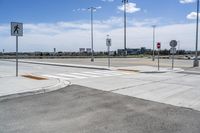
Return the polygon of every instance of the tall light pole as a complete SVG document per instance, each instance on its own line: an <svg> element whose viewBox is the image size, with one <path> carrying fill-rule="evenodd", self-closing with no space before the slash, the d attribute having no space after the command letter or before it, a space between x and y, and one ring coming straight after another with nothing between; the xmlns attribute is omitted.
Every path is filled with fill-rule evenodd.
<svg viewBox="0 0 200 133"><path fill-rule="evenodd" d="M127 27L126 20L127 20L126 13L126 7L128 3L128 0L122 0L122 1L124 5L124 53L125 57L127 54L127 50L126 37L126 32L127 34L126 29L126 25Z"/></svg>
<svg viewBox="0 0 200 133"><path fill-rule="evenodd" d="M198 54L198 41L199 27L199 0L197 0L197 14L196 27L196 47L195 51L196 49L195 53L195 57L193 66L196 67L200 66L199 65Z"/></svg>
<svg viewBox="0 0 200 133"><path fill-rule="evenodd" d="M180 47L181 43L179 39L178 44L178 56L180 53Z"/></svg>
<svg viewBox="0 0 200 133"><path fill-rule="evenodd" d="M155 61L155 33L156 25L151 26L153 27L153 52L152 55L153 53L152 57L152 61Z"/></svg>
<svg viewBox="0 0 200 133"><path fill-rule="evenodd" d="M96 9L95 7L89 7L91 8L87 8L91 11L91 54L92 52L91 62L94 62L94 41L93 34L94 36L93 27L93 14Z"/></svg>

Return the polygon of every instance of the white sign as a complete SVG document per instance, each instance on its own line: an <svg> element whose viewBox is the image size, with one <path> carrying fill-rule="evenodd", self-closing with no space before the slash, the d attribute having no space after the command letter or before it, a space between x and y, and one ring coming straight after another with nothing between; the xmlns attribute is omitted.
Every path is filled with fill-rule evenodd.
<svg viewBox="0 0 200 133"><path fill-rule="evenodd" d="M170 50L170 54L176 54L177 50L176 52L176 48L171 48Z"/></svg>
<svg viewBox="0 0 200 133"><path fill-rule="evenodd" d="M174 48L177 46L177 41L176 40L173 40L170 42L170 46Z"/></svg>
<svg viewBox="0 0 200 133"><path fill-rule="evenodd" d="M23 36L23 23L13 22L11 22L11 36Z"/></svg>
<svg viewBox="0 0 200 133"><path fill-rule="evenodd" d="M111 39L107 38L109 39L106 39L106 45L110 47L111 45Z"/></svg>

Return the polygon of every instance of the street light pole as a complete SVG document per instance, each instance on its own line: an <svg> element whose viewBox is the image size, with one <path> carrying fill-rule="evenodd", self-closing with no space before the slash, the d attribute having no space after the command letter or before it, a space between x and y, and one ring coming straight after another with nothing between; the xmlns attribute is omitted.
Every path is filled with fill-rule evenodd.
<svg viewBox="0 0 200 133"><path fill-rule="evenodd" d="M178 44L178 56L180 53L180 47L181 43L179 39Z"/></svg>
<svg viewBox="0 0 200 133"><path fill-rule="evenodd" d="M128 2L128 0L122 0L122 1L124 5L124 53L125 57L127 54L127 46L126 42L127 44L126 40L126 36L127 30L126 29L127 25L126 21L127 21L126 11L126 7Z"/></svg>
<svg viewBox="0 0 200 133"><path fill-rule="evenodd" d="M153 27L153 50L152 61L155 61L155 31L156 25L151 26Z"/></svg>
<svg viewBox="0 0 200 133"><path fill-rule="evenodd" d="M92 52L91 62L94 62L94 41L93 34L94 36L93 27L93 12L97 9L95 7L91 7L87 9L91 10L91 51L92 49L91 54Z"/></svg>
<svg viewBox="0 0 200 133"><path fill-rule="evenodd" d="M198 34L199 30L199 0L197 0L197 14L196 27L196 47L195 51L196 49L195 53L195 57L193 66L196 67L200 66L199 65L198 54L198 36L199 32Z"/></svg>
<svg viewBox="0 0 200 133"><path fill-rule="evenodd" d="M108 67L109 69L111 65L110 58L110 53L111 41L111 37L110 39L109 35L107 35L107 39L106 43L108 50L107 48L108 52L107 50L108 54Z"/></svg>

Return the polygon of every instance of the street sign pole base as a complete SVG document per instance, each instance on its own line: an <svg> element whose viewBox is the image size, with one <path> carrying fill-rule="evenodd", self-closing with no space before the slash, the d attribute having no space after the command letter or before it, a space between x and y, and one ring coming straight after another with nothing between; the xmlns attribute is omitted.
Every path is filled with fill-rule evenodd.
<svg viewBox="0 0 200 133"><path fill-rule="evenodd" d="M195 59L193 63L193 67L199 67L199 60L197 59Z"/></svg>
<svg viewBox="0 0 200 133"><path fill-rule="evenodd" d="M155 61L155 58L153 56L152 61Z"/></svg>
<svg viewBox="0 0 200 133"><path fill-rule="evenodd" d="M94 62L94 58L93 59L92 57L91 62Z"/></svg>

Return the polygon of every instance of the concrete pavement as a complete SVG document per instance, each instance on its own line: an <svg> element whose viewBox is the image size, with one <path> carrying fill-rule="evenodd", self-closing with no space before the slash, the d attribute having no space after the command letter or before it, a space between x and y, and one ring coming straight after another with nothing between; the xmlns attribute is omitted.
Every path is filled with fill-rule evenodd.
<svg viewBox="0 0 200 133"><path fill-rule="evenodd" d="M123 75L115 77L109 77L102 79L94 79L89 81L87 80L72 81L72 84L76 84L101 90L108 91L119 94L140 98L157 102L169 104L177 106L191 108L200 111L200 91L199 89L200 75L195 75L180 73L169 72L165 73L136 73L132 72L132 74Z"/></svg>
<svg viewBox="0 0 200 133"><path fill-rule="evenodd" d="M134 71L123 71L116 69L112 71L104 70L97 70L81 68L65 67L46 65L20 63L20 74L28 73L32 73L34 75L38 75L42 77L45 77L52 80L60 80L69 81L73 84L76 84L105 91L111 91L111 92L129 96L140 98L153 101L158 102L169 104L177 106L191 108L200 111L200 104L199 99L200 95L199 90L200 75L198 73L196 74L186 73L183 69L179 69L172 71L168 68L160 68L165 71L161 73L156 73L156 67L148 66L144 66L124 67L128 70L136 70L143 71L143 73L139 73ZM5 66L9 66L9 71L11 66L15 62L4 62ZM2 67L0 70L5 69L1 73L5 73L6 69ZM119 68L124 68L123 66ZM15 70L14 67L12 69Z"/></svg>
<svg viewBox="0 0 200 133"><path fill-rule="evenodd" d="M20 63L19 71L20 75L31 75L49 79L47 80L39 80L23 77L15 78L15 62L10 62L0 61L0 92L4 95L12 95L9 97L0 97L0 132L5 133L24 133L28 132L32 133L39 132L49 133L53 132L64 133L68 132L105 133L105 132L112 133L126 133L130 132L145 133L191 133L200 133L199 125L200 97L199 88L200 76L199 72L194 74L188 71L198 72L198 69L189 69L185 71L178 69L172 71L167 67L161 69L163 73L157 73L156 67L148 66L141 66L117 67L111 71L109 70L101 70L69 67L50 65L45 65ZM53 86L59 82L56 81L64 81L72 85L65 88L47 93L49 89L43 89L43 87Z"/></svg>
<svg viewBox="0 0 200 133"><path fill-rule="evenodd" d="M7 76L9 77L1 77L0 80L0 100L5 99L22 96L27 95L31 95L36 94L43 93L55 90L68 86L71 83L63 80L55 79L37 80L19 76L20 77L13 77Z"/></svg>
<svg viewBox="0 0 200 133"><path fill-rule="evenodd" d="M36 67L29 65L19 64L19 77L15 77L15 64L14 62L10 62L0 61L0 100L3 99L15 97L18 97L24 95L30 95L35 94L42 93L58 89L65 87L70 84L70 82L66 80L51 78L41 79L39 78L43 78L37 73L39 69L41 72L41 68L38 66L34 66Z"/></svg>

